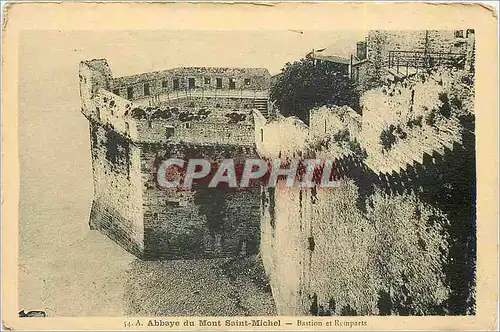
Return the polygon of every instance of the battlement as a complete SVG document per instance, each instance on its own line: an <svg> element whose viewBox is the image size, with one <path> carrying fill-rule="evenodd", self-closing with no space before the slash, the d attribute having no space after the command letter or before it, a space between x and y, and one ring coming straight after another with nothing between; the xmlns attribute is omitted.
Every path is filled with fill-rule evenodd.
<svg viewBox="0 0 500 332"><path fill-rule="evenodd" d="M329 107L324 106L312 109L309 113L311 135L318 137L320 137L336 132L346 130L350 139L356 140L361 130L362 117L351 108L347 106L340 107L338 106Z"/></svg>
<svg viewBox="0 0 500 332"><path fill-rule="evenodd" d="M390 173L403 171L415 162L422 164L424 155L443 154L445 149L452 149L455 143L461 144L461 138L464 128L461 122L462 118L473 113L474 91L472 87L472 78L468 72L461 70L441 68L421 73L402 82L395 83L368 91L362 96L361 101L363 112L363 121L360 141L367 154L365 162L375 173Z"/></svg>
<svg viewBox="0 0 500 332"><path fill-rule="evenodd" d="M219 90L222 95L225 90L248 91L265 91L269 89L270 85L270 75L266 68L225 68L203 67L186 67L184 68L177 68L122 77L114 78L112 82L114 93L125 97L130 100L135 100L145 97L177 91L196 90Z"/></svg>
<svg viewBox="0 0 500 332"><path fill-rule="evenodd" d="M254 112L255 130L255 141L257 152L264 158L300 158L341 159L361 151L357 142L361 129L361 116L348 106L338 107L339 106L328 107L324 106L310 110L310 127L301 120L294 116L287 117L279 116L272 120L268 120L257 111Z"/></svg>
<svg viewBox="0 0 500 332"><path fill-rule="evenodd" d="M113 78L106 60L101 59L81 62L80 67L80 89L82 101L82 112L89 120L110 126L119 134L135 142L156 143L233 144L251 146L254 142L252 109L257 109L266 114L269 107L268 102L270 75L266 69L254 68L181 68L117 78Z"/></svg>
<svg viewBox="0 0 500 332"><path fill-rule="evenodd" d="M209 109L205 108L153 107L138 106L101 88L94 99L97 109L97 115L94 120L102 124L110 125L116 132L137 143L188 143L204 145L211 144L232 144L253 146L254 132L254 127L252 115L252 110L241 111L228 109L214 108Z"/></svg>

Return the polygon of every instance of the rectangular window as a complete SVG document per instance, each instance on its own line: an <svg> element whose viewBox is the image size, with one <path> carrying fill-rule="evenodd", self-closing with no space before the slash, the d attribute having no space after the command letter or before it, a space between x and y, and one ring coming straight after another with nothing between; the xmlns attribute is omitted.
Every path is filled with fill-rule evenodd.
<svg viewBox="0 0 500 332"><path fill-rule="evenodd" d="M188 78L188 85L189 89L191 89L195 88L195 79L193 78Z"/></svg>
<svg viewBox="0 0 500 332"><path fill-rule="evenodd" d="M145 96L149 96L150 94L150 87L149 83L145 83L144 86L144 94Z"/></svg>
<svg viewBox="0 0 500 332"><path fill-rule="evenodd" d="M168 88L168 81L162 81L162 88Z"/></svg>
<svg viewBox="0 0 500 332"><path fill-rule="evenodd" d="M128 87L127 90L127 98L130 100L134 98L134 91L133 87Z"/></svg>
<svg viewBox="0 0 500 332"><path fill-rule="evenodd" d="M204 80L204 84L210 84L211 83L211 79L209 77L205 77Z"/></svg>
<svg viewBox="0 0 500 332"><path fill-rule="evenodd" d="M174 134L174 127L169 127L171 126L167 127L166 128L166 138L169 138L173 136Z"/></svg>
<svg viewBox="0 0 500 332"><path fill-rule="evenodd" d="M216 88L221 89L222 87L222 78L216 78Z"/></svg>
<svg viewBox="0 0 500 332"><path fill-rule="evenodd" d="M229 81L229 89L235 89L235 80L232 78L230 78Z"/></svg>
<svg viewBox="0 0 500 332"><path fill-rule="evenodd" d="M173 90L179 90L180 85L179 83L179 79L175 78L177 79L173 79Z"/></svg>
<svg viewBox="0 0 500 332"><path fill-rule="evenodd" d="M244 84L246 85L250 85L250 81L251 83L250 78L249 80L248 78L244 80Z"/></svg>
<svg viewBox="0 0 500 332"><path fill-rule="evenodd" d="M455 33L455 37L458 38L462 38L464 37L463 30L456 30Z"/></svg>

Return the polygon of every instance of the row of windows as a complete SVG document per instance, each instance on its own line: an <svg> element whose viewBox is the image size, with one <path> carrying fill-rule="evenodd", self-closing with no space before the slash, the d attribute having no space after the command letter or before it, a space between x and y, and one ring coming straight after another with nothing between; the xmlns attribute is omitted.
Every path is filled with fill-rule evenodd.
<svg viewBox="0 0 500 332"><path fill-rule="evenodd" d="M178 78L172 79L173 91L180 90L180 79ZM148 96L151 94L150 85L149 83L144 83L143 92L144 96ZM127 99L134 99L134 87L127 87ZM222 89L223 85L223 78L216 78L216 89ZM188 78L188 88L191 89L195 88L195 78ZM236 82L234 78L229 78L229 89L236 89ZM162 83L162 88L169 88L169 81L165 80ZM204 77L204 84L211 84L211 77ZM244 78L244 85L250 85L251 81L249 78ZM116 89L112 92L117 95L120 95L120 89Z"/></svg>
<svg viewBox="0 0 500 332"><path fill-rule="evenodd" d="M467 37L471 34L474 34L474 29L469 29L465 30L465 34L464 35L464 30L455 30L454 34L456 38L469 38Z"/></svg>

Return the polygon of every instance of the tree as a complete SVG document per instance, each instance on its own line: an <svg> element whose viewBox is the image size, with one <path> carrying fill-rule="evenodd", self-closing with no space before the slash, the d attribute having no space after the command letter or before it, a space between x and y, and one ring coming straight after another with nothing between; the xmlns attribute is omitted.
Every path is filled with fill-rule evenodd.
<svg viewBox="0 0 500 332"><path fill-rule="evenodd" d="M281 113L286 116L296 116L308 124L308 113L311 108L324 105L336 105L340 106L347 105L357 110L359 98L350 79L339 73L334 63L324 62L316 64L310 59L304 58L293 63L287 63L280 73L271 88L271 99L275 101Z"/></svg>

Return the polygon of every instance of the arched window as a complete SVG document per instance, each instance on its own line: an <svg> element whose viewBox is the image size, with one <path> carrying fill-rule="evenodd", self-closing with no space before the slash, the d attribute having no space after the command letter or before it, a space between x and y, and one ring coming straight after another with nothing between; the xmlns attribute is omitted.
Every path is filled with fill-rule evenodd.
<svg viewBox="0 0 500 332"><path fill-rule="evenodd" d="M261 127L260 131L261 137L261 142L263 142L263 130Z"/></svg>

